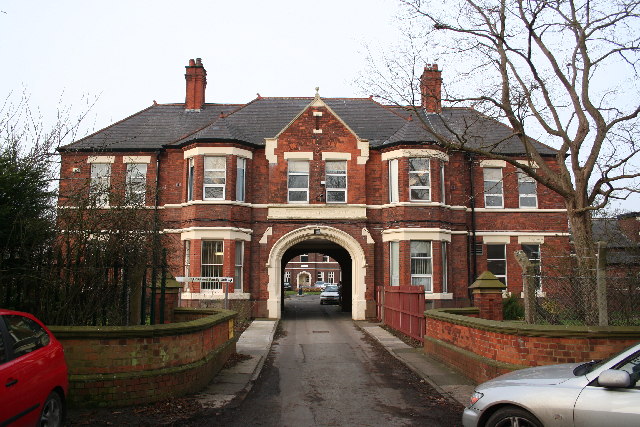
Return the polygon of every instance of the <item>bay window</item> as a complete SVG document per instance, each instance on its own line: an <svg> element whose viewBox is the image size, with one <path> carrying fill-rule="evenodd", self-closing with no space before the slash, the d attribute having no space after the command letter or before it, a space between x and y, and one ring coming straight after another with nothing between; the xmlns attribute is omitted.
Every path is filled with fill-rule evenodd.
<svg viewBox="0 0 640 427"><path fill-rule="evenodd" d="M236 183L236 201L245 201L245 193L246 171L246 159L238 156L237 160Z"/></svg>
<svg viewBox="0 0 640 427"><path fill-rule="evenodd" d="M225 200L226 169L226 158L218 156L204 156L204 174L203 197L204 200Z"/></svg>
<svg viewBox="0 0 640 427"><path fill-rule="evenodd" d="M399 242L392 241L390 244L390 273L389 271L390 277L390 286L399 286Z"/></svg>
<svg viewBox="0 0 640 427"><path fill-rule="evenodd" d="M201 267L201 277L223 277L223 240L202 240ZM221 282L205 282L207 281L201 283L201 289L221 289Z"/></svg>
<svg viewBox="0 0 640 427"><path fill-rule="evenodd" d="M390 159L389 162L389 203L395 203L399 202L398 176L398 159Z"/></svg>
<svg viewBox="0 0 640 427"><path fill-rule="evenodd" d="M421 157L419 158L409 158L409 179L410 201L431 201L430 184L430 159L425 157Z"/></svg>
<svg viewBox="0 0 640 427"><path fill-rule="evenodd" d="M411 285L423 285L425 292L432 292L432 254L431 241L410 241L411 274Z"/></svg>
<svg viewBox="0 0 640 427"><path fill-rule="evenodd" d="M243 269L244 247L244 241L235 241L235 257L234 280L234 289L242 292L243 286Z"/></svg>

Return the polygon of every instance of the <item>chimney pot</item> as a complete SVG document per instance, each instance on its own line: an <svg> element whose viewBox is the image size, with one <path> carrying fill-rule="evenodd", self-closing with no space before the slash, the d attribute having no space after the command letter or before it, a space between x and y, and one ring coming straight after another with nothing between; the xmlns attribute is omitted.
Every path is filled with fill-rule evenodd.
<svg viewBox="0 0 640 427"><path fill-rule="evenodd" d="M438 70L438 64L426 64L422 75L420 79L421 99L421 105L427 113L442 113L441 98L441 89L442 85L441 70Z"/></svg>

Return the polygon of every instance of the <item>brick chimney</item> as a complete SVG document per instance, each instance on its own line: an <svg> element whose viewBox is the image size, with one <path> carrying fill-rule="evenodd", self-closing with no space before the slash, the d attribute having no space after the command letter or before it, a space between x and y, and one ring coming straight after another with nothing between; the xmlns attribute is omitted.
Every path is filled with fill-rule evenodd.
<svg viewBox="0 0 640 427"><path fill-rule="evenodd" d="M420 79L421 101L421 105L427 113L442 113L441 98L441 89L442 83L441 72L438 68L437 64L427 64Z"/></svg>
<svg viewBox="0 0 640 427"><path fill-rule="evenodd" d="M186 90L185 109L192 111L200 111L205 102L206 72L202 64L201 58L197 58L196 60L192 59L189 60L189 65L185 67L186 71L185 77L186 81Z"/></svg>

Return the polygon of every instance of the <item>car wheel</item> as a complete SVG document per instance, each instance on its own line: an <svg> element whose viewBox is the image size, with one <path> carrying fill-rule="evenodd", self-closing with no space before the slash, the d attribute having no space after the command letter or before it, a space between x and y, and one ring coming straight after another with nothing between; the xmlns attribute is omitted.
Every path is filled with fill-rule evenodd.
<svg viewBox="0 0 640 427"><path fill-rule="evenodd" d="M42 409L38 426L45 427L59 427L63 425L63 418L64 410L62 400L60 396L57 392L52 392L47 398Z"/></svg>
<svg viewBox="0 0 640 427"><path fill-rule="evenodd" d="M498 410L490 417L484 427L543 427L543 426L534 415L527 411L516 407L506 407Z"/></svg>

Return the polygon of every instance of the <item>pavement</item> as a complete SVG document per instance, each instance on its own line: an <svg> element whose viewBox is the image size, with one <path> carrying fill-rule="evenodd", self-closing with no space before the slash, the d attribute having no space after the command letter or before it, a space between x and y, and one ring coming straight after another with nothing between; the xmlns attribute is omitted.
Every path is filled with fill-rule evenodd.
<svg viewBox="0 0 640 427"><path fill-rule="evenodd" d="M262 319L256 319L251 324L242 334L238 340L236 346L236 353L252 356L250 359L239 362L235 366L221 370L208 387L195 396L204 408L221 408L227 406L237 406L244 398L251 389L259 375L270 350L278 323L278 320ZM379 342L395 357L422 378L444 396L465 406L467 405L474 388L474 383L466 377L427 355L419 348L411 347L384 329L378 324L362 321L355 321L356 325L364 332Z"/></svg>

